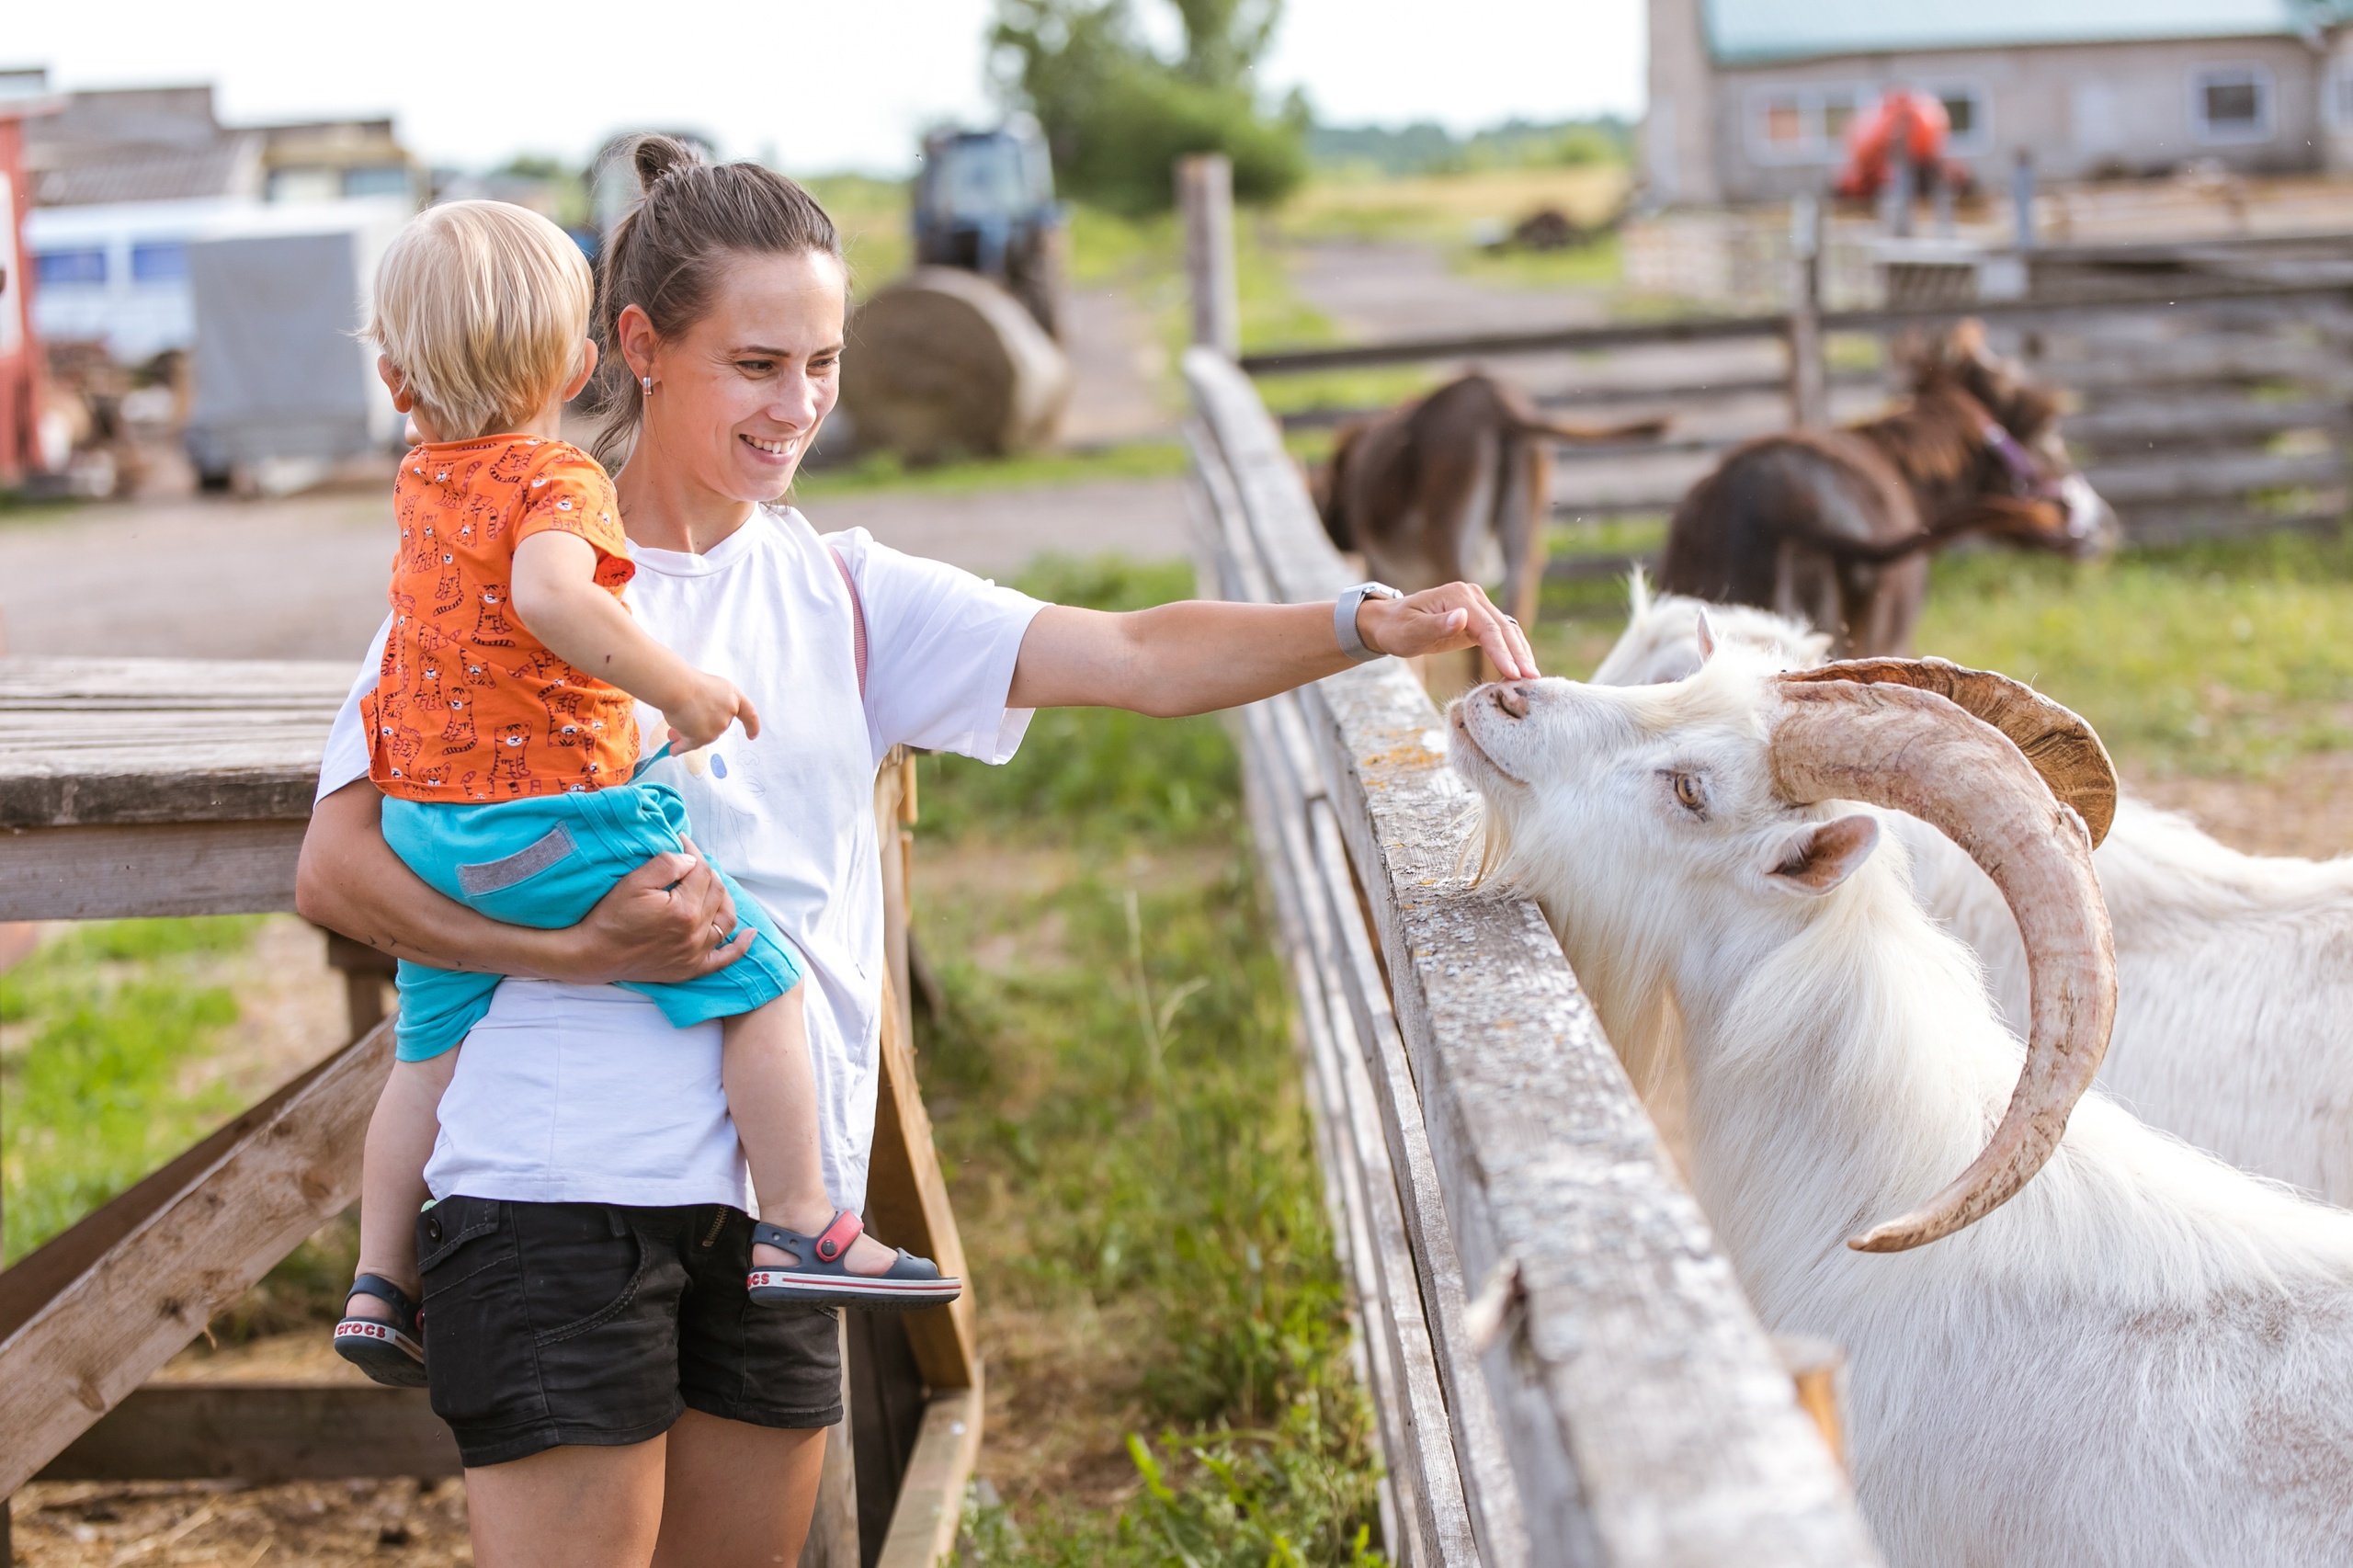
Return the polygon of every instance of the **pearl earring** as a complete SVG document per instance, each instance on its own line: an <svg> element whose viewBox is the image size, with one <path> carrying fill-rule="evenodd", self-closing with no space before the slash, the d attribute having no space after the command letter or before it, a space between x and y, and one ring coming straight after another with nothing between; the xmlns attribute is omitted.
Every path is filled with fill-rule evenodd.
<svg viewBox="0 0 2353 1568"><path fill-rule="evenodd" d="M641 378L642 387L645 392L650 394L654 385L653 379L649 375Z"/></svg>

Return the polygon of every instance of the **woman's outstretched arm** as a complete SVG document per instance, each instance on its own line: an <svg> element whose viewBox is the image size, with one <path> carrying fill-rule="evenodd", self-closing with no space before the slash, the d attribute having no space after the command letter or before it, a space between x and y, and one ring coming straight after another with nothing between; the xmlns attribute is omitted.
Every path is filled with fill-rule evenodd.
<svg viewBox="0 0 2353 1568"><path fill-rule="evenodd" d="M1021 644L1007 701L1011 708L1104 705L1165 718L1210 711L1254 701L1351 667L1335 635L1333 602L1274 606L1196 599L1120 615L1051 605L1034 617ZM1476 585L1455 583L1395 600L1367 597L1358 610L1358 631L1369 648L1409 658L1478 646L1507 678L1533 677L1538 672L1527 638Z"/></svg>
<svg viewBox="0 0 2353 1568"><path fill-rule="evenodd" d="M712 949L713 930L734 929L733 905L718 876L697 855L659 856L625 878L575 926L550 931L498 923L441 895L417 877L387 846L381 834L381 794L361 779L316 802L297 869L297 908L307 918L398 958L445 969L585 983L685 981L712 971L742 955L756 933L747 924L726 948Z"/></svg>

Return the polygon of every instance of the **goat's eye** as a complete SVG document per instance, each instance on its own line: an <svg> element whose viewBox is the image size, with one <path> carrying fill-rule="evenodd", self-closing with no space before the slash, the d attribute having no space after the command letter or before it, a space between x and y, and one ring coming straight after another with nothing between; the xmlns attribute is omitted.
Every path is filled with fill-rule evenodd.
<svg viewBox="0 0 2353 1568"><path fill-rule="evenodd" d="M1699 780L1695 775L1678 772L1671 775L1673 791L1678 803L1694 813L1703 813L1706 806L1705 794Z"/></svg>

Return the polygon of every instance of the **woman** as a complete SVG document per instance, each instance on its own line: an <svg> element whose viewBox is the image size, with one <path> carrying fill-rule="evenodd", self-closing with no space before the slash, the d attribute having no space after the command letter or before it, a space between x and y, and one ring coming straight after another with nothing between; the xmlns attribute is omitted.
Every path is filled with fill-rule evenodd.
<svg viewBox="0 0 2353 1568"><path fill-rule="evenodd" d="M1504 672L1535 674L1527 642L1475 586L1457 584L1405 598L1274 607L1189 602L1121 616L1047 605L850 533L822 540L779 497L835 397L847 292L833 224L798 186L755 165L703 166L678 142L651 137L635 156L647 196L609 243L597 319L609 384L601 458L629 452L616 482L638 569L628 599L651 631L694 665L733 680L769 720L758 741L727 736L698 772L676 771L700 837L792 936L809 968L808 1032L823 1104L826 1187L839 1207L861 1210L874 1114L882 959L881 901L870 786L880 757L899 743L1006 761L1038 706L1106 705L1175 716L1250 701L1346 668L1352 657L1483 647ZM733 960L746 939L709 869L684 855L652 861L568 931L503 926L438 896L384 847L355 713L378 662L372 652L331 743L300 875L302 913L388 951L439 966L511 975L461 1054L427 1180L438 1200L419 1218L433 1401L460 1443L478 1561L487 1568L795 1562L813 1502L824 1427L840 1418L837 1338L831 1314L748 1305L745 1170L719 1090L717 1027L674 1031L644 998L605 983L688 979Z"/></svg>

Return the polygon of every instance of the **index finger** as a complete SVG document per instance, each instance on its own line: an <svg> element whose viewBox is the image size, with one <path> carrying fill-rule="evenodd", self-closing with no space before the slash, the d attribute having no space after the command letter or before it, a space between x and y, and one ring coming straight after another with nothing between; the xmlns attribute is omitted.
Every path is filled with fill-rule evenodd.
<svg viewBox="0 0 2353 1568"><path fill-rule="evenodd" d="M747 697L744 696L739 689L737 716L743 726L747 738L756 738L760 730L760 721L756 709Z"/></svg>

